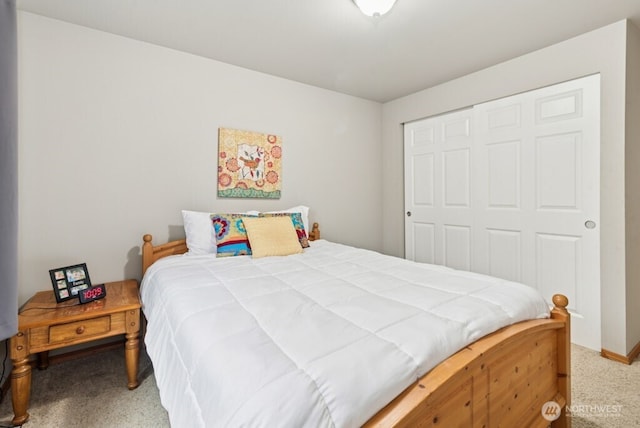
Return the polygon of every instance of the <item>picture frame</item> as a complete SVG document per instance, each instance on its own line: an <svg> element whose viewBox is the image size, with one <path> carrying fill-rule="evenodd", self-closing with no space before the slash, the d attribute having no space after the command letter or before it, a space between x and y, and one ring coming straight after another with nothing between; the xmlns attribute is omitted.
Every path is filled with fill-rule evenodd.
<svg viewBox="0 0 640 428"><path fill-rule="evenodd" d="M89 288L91 284L90 278L86 263L83 263L54 269L49 271L55 298L58 303L78 297L78 293L82 290Z"/></svg>
<svg viewBox="0 0 640 428"><path fill-rule="evenodd" d="M282 176L282 137L273 134L226 128L218 128L218 190L217 194L219 198L244 198L277 199L281 198Z"/></svg>

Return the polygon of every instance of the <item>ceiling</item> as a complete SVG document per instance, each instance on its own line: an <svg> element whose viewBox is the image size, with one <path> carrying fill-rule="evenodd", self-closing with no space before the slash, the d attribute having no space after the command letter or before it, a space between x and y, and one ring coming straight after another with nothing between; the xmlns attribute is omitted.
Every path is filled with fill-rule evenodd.
<svg viewBox="0 0 640 428"><path fill-rule="evenodd" d="M360 13L351 0L17 0L18 9L198 55L272 75L380 102L386 102L527 53L626 18L640 28L640 0L398 0L391 12L379 18L369 18Z"/></svg>

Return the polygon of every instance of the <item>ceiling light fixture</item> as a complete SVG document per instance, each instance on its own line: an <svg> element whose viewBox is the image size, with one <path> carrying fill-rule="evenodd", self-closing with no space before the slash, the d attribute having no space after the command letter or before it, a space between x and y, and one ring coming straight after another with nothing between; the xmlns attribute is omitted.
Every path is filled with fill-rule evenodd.
<svg viewBox="0 0 640 428"><path fill-rule="evenodd" d="M357 6L365 15L374 17L378 17L385 14L390 11L395 4L396 0L353 0Z"/></svg>

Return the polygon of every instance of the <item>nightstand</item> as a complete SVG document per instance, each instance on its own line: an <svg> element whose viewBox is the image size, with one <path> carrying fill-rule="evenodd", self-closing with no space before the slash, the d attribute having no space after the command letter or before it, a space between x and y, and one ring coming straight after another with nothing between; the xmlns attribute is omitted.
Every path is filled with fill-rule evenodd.
<svg viewBox="0 0 640 428"><path fill-rule="evenodd" d="M117 282L106 283L106 297L86 304L79 304L77 300L67 301L57 304L53 291L38 292L21 308L18 319L18 333L10 339L10 355L13 365L11 376L12 401L14 414L12 424L21 425L30 418L27 412L31 390L31 366L28 360L31 354L39 354L39 368L46 368L48 364L48 351L118 335L125 334L125 359L129 390L138 387L137 377L139 354L140 306L137 280L127 280Z"/></svg>

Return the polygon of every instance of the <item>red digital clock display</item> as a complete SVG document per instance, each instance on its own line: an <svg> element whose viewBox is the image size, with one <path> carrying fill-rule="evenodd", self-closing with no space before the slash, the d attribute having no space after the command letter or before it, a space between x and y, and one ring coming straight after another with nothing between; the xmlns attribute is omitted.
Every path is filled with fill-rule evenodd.
<svg viewBox="0 0 640 428"><path fill-rule="evenodd" d="M78 295L79 297L80 303L86 303L106 297L106 288L104 284L97 284L99 285L92 286L83 290L79 291Z"/></svg>

